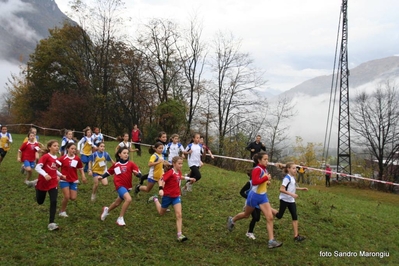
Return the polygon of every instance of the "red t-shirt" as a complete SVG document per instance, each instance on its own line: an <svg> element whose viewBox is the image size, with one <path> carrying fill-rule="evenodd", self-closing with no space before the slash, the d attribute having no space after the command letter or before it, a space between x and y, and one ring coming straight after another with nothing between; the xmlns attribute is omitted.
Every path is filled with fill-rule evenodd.
<svg viewBox="0 0 399 266"><path fill-rule="evenodd" d="M139 129L135 130L133 129L131 133L132 141L133 142L139 142L141 141L140 137L141 133Z"/></svg>
<svg viewBox="0 0 399 266"><path fill-rule="evenodd" d="M74 182L78 181L77 169L82 169L83 165L80 158L79 157L75 155L74 157L68 157L68 155L64 155L59 158L59 161L62 163L61 168L61 173L66 176L66 182Z"/></svg>
<svg viewBox="0 0 399 266"><path fill-rule="evenodd" d="M173 168L164 173L164 174L162 178L165 183L163 188L164 192L164 196L175 197L181 196L180 195L180 183L182 179L182 175L181 171L176 172Z"/></svg>
<svg viewBox="0 0 399 266"><path fill-rule="evenodd" d="M139 170L138 166L134 163L130 161L128 161L124 163L118 162L114 163L108 170L108 174L113 175L114 175L114 183L116 191L119 187L124 187L129 190L132 189L132 179L133 171L139 172Z"/></svg>
<svg viewBox="0 0 399 266"><path fill-rule="evenodd" d="M60 163L56 156L55 155L53 156L48 153L42 156L39 160L38 165L41 165L41 167L51 178L51 179L47 181L43 176L39 174L38 181L36 185L36 188L43 191L47 191L51 189L56 188L58 185L58 181L57 170L59 166L60 168Z"/></svg>
<svg viewBox="0 0 399 266"><path fill-rule="evenodd" d="M40 148L38 143L36 142L32 143L28 141L29 142L24 142L21 146L19 150L21 151L21 160L22 162L26 160L30 162L32 162L36 160L36 153Z"/></svg>

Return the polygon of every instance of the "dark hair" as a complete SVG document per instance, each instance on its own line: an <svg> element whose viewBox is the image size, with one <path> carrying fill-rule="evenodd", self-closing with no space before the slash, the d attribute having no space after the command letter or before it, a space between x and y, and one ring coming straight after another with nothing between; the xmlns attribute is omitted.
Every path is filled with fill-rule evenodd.
<svg viewBox="0 0 399 266"><path fill-rule="evenodd" d="M75 145L75 146L77 145L73 142L69 142L69 144L68 142L65 148L65 150L68 150L71 146Z"/></svg>
<svg viewBox="0 0 399 266"><path fill-rule="evenodd" d="M120 155L122 151L126 149L126 150L130 151L129 150L126 146L122 146L121 148L120 146L115 154L116 161L120 161L121 160Z"/></svg>
<svg viewBox="0 0 399 266"><path fill-rule="evenodd" d="M262 151L258 153L257 153L253 156L253 160L255 164L258 164L260 159L262 159L264 155L268 155L266 152Z"/></svg>

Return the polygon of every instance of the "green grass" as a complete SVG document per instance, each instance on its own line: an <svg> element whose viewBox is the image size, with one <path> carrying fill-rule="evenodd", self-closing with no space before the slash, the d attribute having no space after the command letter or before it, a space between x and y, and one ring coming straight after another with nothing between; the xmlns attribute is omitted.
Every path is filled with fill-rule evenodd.
<svg viewBox="0 0 399 266"><path fill-rule="evenodd" d="M23 135L13 135L14 145L0 166L0 265L245 265L360 265L396 265L399 258L399 196L395 195L345 186L334 185L328 189L322 186L310 186L308 192L298 191L299 197L297 203L299 218L299 232L308 238L302 243L294 243L290 215L287 211L282 220L275 220L276 239L285 242L281 248L269 250L267 246L266 220L262 218L255 228L256 241L250 240L245 236L250 220L237 221L234 232L228 232L226 228L226 217L241 212L244 202L238 192L248 179L245 174L223 170L206 164L201 170L203 177L193 188L193 192L182 198L183 214L183 232L190 239L183 243L177 243L174 211L161 217L157 214L154 205L145 203L151 194L141 193L140 198L133 201L124 217L127 226L120 228L115 223L121 207L112 212L103 223L99 218L102 206L110 204L116 197L112 183L107 187L100 187L97 201L93 204L90 200L92 182L79 185L78 200L68 204L68 218L55 217L61 229L52 233L47 230L49 204L48 199L41 207L36 203L34 189L23 184L24 177L19 171L20 164L16 160L16 152L22 140ZM278 189L281 183L276 179L269 188L269 198L274 208L278 208ZM149 155L144 148L143 156L133 158L145 174L148 169L147 164ZM360 257L359 251L382 252L389 252L389 257ZM357 257L334 257L335 252L357 252ZM112 153L117 142L106 142L107 150ZM331 252L331 257L320 257L321 252ZM59 193L59 207L63 193ZM188 171L186 162L184 172Z"/></svg>

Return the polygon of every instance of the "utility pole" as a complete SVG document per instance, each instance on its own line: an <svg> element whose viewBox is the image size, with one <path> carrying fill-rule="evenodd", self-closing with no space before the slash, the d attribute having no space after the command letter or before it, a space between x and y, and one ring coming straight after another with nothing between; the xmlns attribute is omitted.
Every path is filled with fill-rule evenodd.
<svg viewBox="0 0 399 266"><path fill-rule="evenodd" d="M347 0L343 0L341 9L342 15L342 37L340 55L340 86L339 109L339 116L338 120L339 124L338 133L338 141L337 172L341 171L347 174L351 174L351 158L350 135L349 91L349 80L348 57L347 47L348 35L347 10Z"/></svg>

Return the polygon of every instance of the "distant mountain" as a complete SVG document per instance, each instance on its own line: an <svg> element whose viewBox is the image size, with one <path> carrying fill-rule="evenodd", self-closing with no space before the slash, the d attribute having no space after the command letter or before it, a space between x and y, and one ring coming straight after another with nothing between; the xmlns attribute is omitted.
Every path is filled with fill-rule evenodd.
<svg viewBox="0 0 399 266"><path fill-rule="evenodd" d="M349 81L349 89L364 86L368 84L374 84L379 81L393 80L399 78L399 56L392 56L386 58L373 60L363 63L356 67L350 70ZM285 92L290 95L300 93L310 96L316 96L327 93L329 94L331 89L332 75L325 76L320 76L306 81Z"/></svg>
<svg viewBox="0 0 399 266"><path fill-rule="evenodd" d="M0 10L0 57L11 62L19 62L26 63L29 58L29 54L33 52L39 40L48 37L49 33L48 29L56 27L62 27L64 21L75 23L64 14L60 10L54 0L0 0L0 7L4 10Z"/></svg>

